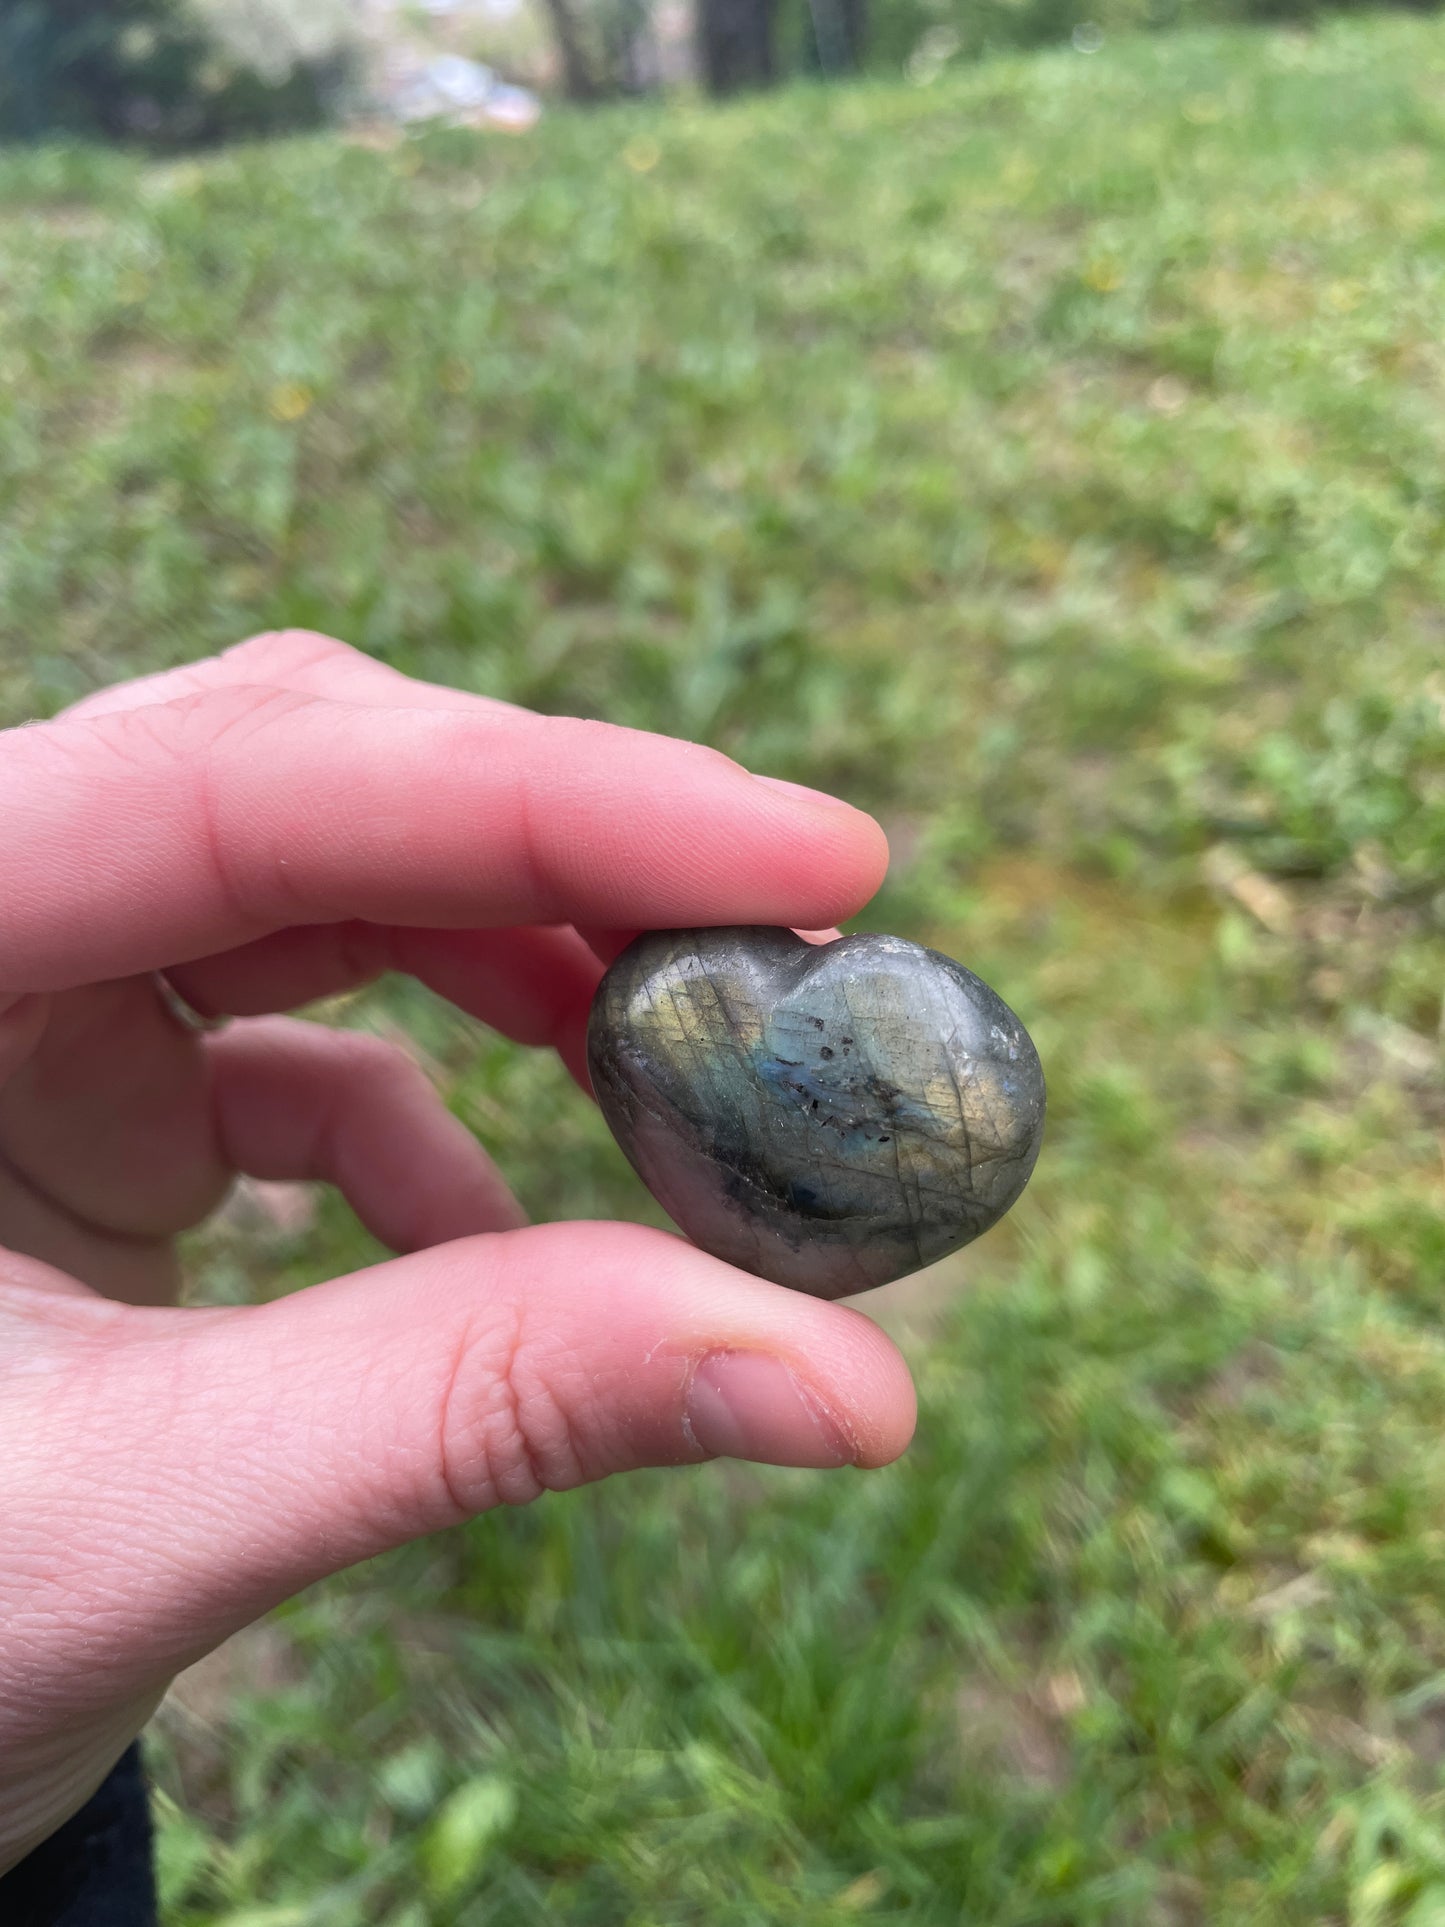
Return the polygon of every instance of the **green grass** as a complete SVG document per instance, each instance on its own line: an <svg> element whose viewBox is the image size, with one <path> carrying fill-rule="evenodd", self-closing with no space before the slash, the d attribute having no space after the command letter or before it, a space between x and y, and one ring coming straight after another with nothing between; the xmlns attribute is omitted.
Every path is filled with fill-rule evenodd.
<svg viewBox="0 0 1445 1927"><path fill-rule="evenodd" d="M420 1545L310 1594L190 1681L157 1729L165 1887L177 1927L470 1927L483 1922L822 1927L858 1918L979 1927L1203 1927L1204 1922L1436 1927L1445 1920L1445 1283L1440 1046L1445 949L1445 25L1381 17L1303 35L1189 37L987 65L929 87L802 91L723 112L552 117L529 142L432 135L384 154L323 140L150 170L91 154L14 157L1 164L0 709L13 718L281 622L325 626L405 668L532 704L687 733L875 808L895 835L895 873L866 923L935 941L986 974L1030 1022L1051 1077L1051 1133L1034 1185L1006 1225L934 1277L877 1295L922 1383L918 1444L885 1474L831 1478L717 1467L581 1492ZM538 1216L649 1212L604 1131L560 1074L397 986L351 1006L349 1021L406 1023ZM196 1250L198 1289L218 1299L287 1289L367 1257L361 1234L329 1203L312 1229L264 1245L222 1228Z"/></svg>

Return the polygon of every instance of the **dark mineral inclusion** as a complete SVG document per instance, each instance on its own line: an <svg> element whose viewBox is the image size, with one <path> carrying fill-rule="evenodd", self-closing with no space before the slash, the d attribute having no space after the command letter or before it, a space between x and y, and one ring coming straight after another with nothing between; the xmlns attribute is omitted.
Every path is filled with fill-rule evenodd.
<svg viewBox="0 0 1445 1927"><path fill-rule="evenodd" d="M1042 1137L1046 1091L1037 1052L1017 1017L982 979L938 952L895 937L860 933L817 947L780 928L742 927L645 933L617 958L598 988L589 1023L588 1059L597 1099L620 1145L658 1201L695 1244L748 1272L829 1299L874 1287L931 1263L982 1234L1014 1204L1032 1172Z"/></svg>

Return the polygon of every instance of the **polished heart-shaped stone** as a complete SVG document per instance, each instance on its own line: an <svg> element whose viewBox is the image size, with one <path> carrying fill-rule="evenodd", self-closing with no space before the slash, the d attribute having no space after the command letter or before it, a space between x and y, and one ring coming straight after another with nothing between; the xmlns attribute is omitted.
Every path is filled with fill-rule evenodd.
<svg viewBox="0 0 1445 1927"><path fill-rule="evenodd" d="M753 1274L830 1299L877 1286L924 1266L980 1236L1012 1206L1031 1175L1042 1137L1046 1091L1037 1052L1019 1020L985 982L941 953L888 935L858 934L815 946L780 928L742 927L645 933L618 957L598 987L588 1027L588 1064L602 1112L633 1166L673 1220L700 1247Z"/></svg>

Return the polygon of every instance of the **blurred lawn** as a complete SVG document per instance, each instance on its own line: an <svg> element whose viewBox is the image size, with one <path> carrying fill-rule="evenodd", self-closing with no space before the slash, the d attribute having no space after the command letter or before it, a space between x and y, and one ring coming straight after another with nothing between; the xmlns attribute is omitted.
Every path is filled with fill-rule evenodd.
<svg viewBox="0 0 1445 1927"><path fill-rule="evenodd" d="M813 1927L860 1918L982 1927L1273 1922L1438 1927L1445 1917L1445 1374L1440 1035L1445 940L1445 25L1382 17L1303 35L1193 37L988 65L930 88L801 92L725 111L554 117L528 142L432 135L384 153L322 140L155 169L79 154L1 163L0 708L9 720L271 625L323 626L407 669L526 702L684 733L876 808L894 834L895 875L866 922L940 943L992 979L1032 1026L1051 1078L1051 1137L1026 1201L980 1248L870 1304L908 1342L924 1394L917 1447L886 1474L829 1478L718 1467L576 1494L427 1543L313 1593L186 1682L158 1728L168 1918L184 1927L547 1922ZM349 1006L348 1021L408 1026L538 1216L649 1212L605 1133L561 1075L398 986ZM314 1229L264 1245L223 1228L197 1249L199 1290L218 1299L286 1289L368 1256L355 1226L329 1205Z"/></svg>

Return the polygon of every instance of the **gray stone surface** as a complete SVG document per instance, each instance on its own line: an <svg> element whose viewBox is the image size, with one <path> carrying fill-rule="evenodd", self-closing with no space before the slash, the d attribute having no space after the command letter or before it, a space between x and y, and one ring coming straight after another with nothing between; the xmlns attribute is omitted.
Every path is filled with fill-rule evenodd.
<svg viewBox="0 0 1445 1927"><path fill-rule="evenodd" d="M860 933L817 947L777 928L733 928L645 933L616 960L598 989L588 1031L589 1066L599 1103L623 1150L664 1209L698 1246L754 1274L828 1298L845 1296L912 1272L978 1237L1014 1204L1034 1167L1043 1131L1046 1090L1036 1050L1019 1020L981 979L942 954L895 937Z"/></svg>

